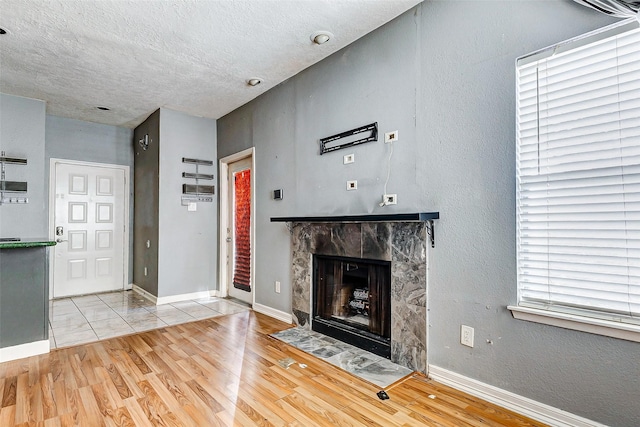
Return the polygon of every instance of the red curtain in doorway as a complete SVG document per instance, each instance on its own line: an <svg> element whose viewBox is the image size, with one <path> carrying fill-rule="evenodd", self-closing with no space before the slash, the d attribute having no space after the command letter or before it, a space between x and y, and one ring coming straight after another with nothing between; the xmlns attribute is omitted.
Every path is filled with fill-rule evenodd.
<svg viewBox="0 0 640 427"><path fill-rule="evenodd" d="M251 212L251 170L245 170L236 173L234 176L235 198L234 202L235 208L234 214L235 230L235 256L233 278L233 284L235 288L250 291L250 284L251 270L250 266L251 254L251 238L250 234Z"/></svg>

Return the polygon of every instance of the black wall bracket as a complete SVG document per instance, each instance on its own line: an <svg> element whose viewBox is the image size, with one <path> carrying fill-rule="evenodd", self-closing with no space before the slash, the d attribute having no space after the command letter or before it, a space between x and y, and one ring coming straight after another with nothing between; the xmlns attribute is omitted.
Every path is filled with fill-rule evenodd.
<svg viewBox="0 0 640 427"><path fill-rule="evenodd" d="M377 140L378 136L378 124L376 122L371 124L347 131L335 135L320 139L321 145L320 155L333 151ZM370 132L369 136L362 138L338 144L337 141L351 137L355 135L359 136L361 133Z"/></svg>
<svg viewBox="0 0 640 427"><path fill-rule="evenodd" d="M435 234L434 221L432 220L427 220L426 225L427 225L427 229L426 229L431 245L432 248L435 248Z"/></svg>

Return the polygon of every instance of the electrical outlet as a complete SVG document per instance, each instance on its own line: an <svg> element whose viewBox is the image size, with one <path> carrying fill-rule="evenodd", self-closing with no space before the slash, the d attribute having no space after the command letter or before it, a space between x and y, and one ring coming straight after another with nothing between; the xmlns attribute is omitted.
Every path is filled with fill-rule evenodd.
<svg viewBox="0 0 640 427"><path fill-rule="evenodd" d="M395 131L385 133L385 143L387 143L396 142L398 139L398 132L397 130Z"/></svg>
<svg viewBox="0 0 640 427"><path fill-rule="evenodd" d="M343 164L349 164L354 163L355 159L355 158L354 154L348 154L343 157Z"/></svg>
<svg viewBox="0 0 640 427"><path fill-rule="evenodd" d="M346 189L349 191L353 190L357 190L357 180L351 180L346 182Z"/></svg>
<svg viewBox="0 0 640 427"><path fill-rule="evenodd" d="M281 285L280 281L275 281L275 292L277 293L281 293Z"/></svg>
<svg viewBox="0 0 640 427"><path fill-rule="evenodd" d="M396 205L397 203L397 195L395 194L387 194L383 195L383 204L386 205Z"/></svg>
<svg viewBox="0 0 640 427"><path fill-rule="evenodd" d="M148 275L148 271L147 267L144 267L144 276L147 276Z"/></svg>
<svg viewBox="0 0 640 427"><path fill-rule="evenodd" d="M469 347L473 347L474 345L474 328L465 325L461 325L461 336L460 340L461 344Z"/></svg>

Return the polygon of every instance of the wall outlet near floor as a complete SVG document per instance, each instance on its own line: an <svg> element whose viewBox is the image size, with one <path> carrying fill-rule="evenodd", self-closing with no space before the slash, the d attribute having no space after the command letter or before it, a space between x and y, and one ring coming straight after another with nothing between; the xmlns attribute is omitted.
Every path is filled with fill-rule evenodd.
<svg viewBox="0 0 640 427"><path fill-rule="evenodd" d="M281 282L279 281L275 281L275 292L277 293L281 293Z"/></svg>
<svg viewBox="0 0 640 427"><path fill-rule="evenodd" d="M461 344L469 347L473 347L474 345L474 328L465 325L461 325L461 336L460 340Z"/></svg>
<svg viewBox="0 0 640 427"><path fill-rule="evenodd" d="M346 189L349 191L353 190L357 190L357 180L351 180L346 182Z"/></svg>
<svg viewBox="0 0 640 427"><path fill-rule="evenodd" d="M144 276L147 276L148 275L148 271L147 267L144 267Z"/></svg>

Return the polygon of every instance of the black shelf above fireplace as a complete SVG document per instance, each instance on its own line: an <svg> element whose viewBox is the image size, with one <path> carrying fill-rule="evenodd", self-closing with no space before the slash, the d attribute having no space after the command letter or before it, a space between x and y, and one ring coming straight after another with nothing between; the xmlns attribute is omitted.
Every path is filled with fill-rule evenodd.
<svg viewBox="0 0 640 427"><path fill-rule="evenodd" d="M423 222L427 223L427 231L431 247L435 247L435 239L434 220L439 219L439 212L418 212L414 213L378 214L348 215L340 216L315 216L293 217L271 217L270 222L297 223L343 223L350 222L355 223L378 222Z"/></svg>
<svg viewBox="0 0 640 427"><path fill-rule="evenodd" d="M439 219L439 212L419 212L417 213L378 214L353 215L337 216L315 216L293 217L271 217L270 222L422 222Z"/></svg>

